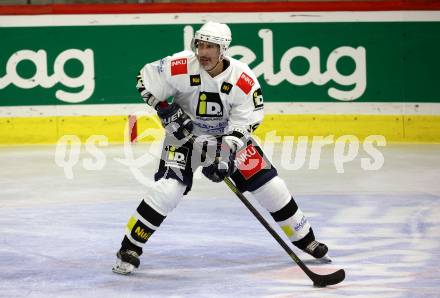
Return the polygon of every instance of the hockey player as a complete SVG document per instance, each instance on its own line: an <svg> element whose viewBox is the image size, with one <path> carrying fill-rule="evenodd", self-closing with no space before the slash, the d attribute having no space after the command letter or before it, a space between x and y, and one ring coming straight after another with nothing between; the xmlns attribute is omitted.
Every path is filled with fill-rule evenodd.
<svg viewBox="0 0 440 298"><path fill-rule="evenodd" d="M208 21L196 32L192 42L192 51L184 51L145 65L141 70L137 78L137 88L146 103L155 109L167 132L163 146L163 151L158 171L155 175L155 185L140 203L135 213L129 220L113 272L126 275L139 266L143 246L181 199L190 191L193 181L193 173L199 165L203 166L202 173L213 182L221 182L225 176L230 176L239 190L251 192L257 201L269 212L295 246L316 258L323 258L328 250L326 245L315 240L314 232L303 213L298 207L283 180L277 175L277 171L251 136L251 132L257 128L263 118L263 100L261 88L254 74L247 65L226 55L226 51L231 41L231 31L227 25ZM188 131L193 137L210 136L219 141L215 143L215 162L203 163L195 144L189 140ZM173 97L173 103L167 104L168 97ZM210 149L213 142L207 142L205 147Z"/></svg>

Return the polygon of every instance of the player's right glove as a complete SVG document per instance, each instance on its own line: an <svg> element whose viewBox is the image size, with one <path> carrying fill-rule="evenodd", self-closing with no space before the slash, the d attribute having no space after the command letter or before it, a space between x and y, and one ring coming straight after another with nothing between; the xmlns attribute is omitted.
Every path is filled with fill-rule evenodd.
<svg viewBox="0 0 440 298"><path fill-rule="evenodd" d="M161 107L156 111L161 121L163 126L167 132L172 134L179 140L183 139L191 133L193 129L193 123L191 119L183 110L178 104L174 103L165 107Z"/></svg>
<svg viewBox="0 0 440 298"><path fill-rule="evenodd" d="M202 173L209 179L214 182L220 182L226 177L231 175L235 170L235 162L236 154L237 150L243 147L244 143L242 139L246 139L245 138L244 134L239 131L233 131L229 134L222 137L223 143L218 147L215 160L212 164L202 169Z"/></svg>
<svg viewBox="0 0 440 298"><path fill-rule="evenodd" d="M223 154L215 158L214 162L208 166L207 166L202 169L202 173L210 180L216 183L223 181L224 178L231 175L235 169L235 161L236 153L231 151L229 154Z"/></svg>

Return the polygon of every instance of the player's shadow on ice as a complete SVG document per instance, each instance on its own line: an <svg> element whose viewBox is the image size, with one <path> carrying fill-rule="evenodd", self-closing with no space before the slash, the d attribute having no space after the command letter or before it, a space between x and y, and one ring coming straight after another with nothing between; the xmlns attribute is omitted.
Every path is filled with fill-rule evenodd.
<svg viewBox="0 0 440 298"><path fill-rule="evenodd" d="M331 264L332 262L330 258L325 257L321 259L302 259L304 264L309 265L322 265Z"/></svg>

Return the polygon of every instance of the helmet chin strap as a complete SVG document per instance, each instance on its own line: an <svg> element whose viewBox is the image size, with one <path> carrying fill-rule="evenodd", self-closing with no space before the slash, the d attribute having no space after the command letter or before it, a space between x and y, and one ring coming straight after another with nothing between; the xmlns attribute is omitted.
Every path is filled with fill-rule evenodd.
<svg viewBox="0 0 440 298"><path fill-rule="evenodd" d="M223 59L224 58L220 55L218 60L217 63L210 69L205 71L209 72L213 71Z"/></svg>
<svg viewBox="0 0 440 298"><path fill-rule="evenodd" d="M221 61L220 59L215 65L215 66L208 70L205 71L210 72L214 70Z"/></svg>

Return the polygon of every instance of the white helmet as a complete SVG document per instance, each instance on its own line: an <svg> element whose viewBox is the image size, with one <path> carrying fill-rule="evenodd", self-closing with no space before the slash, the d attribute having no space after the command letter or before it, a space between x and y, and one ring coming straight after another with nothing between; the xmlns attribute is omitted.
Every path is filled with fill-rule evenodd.
<svg viewBox="0 0 440 298"><path fill-rule="evenodd" d="M195 33L194 37L192 41L192 50L196 53L196 41L198 40L205 41L217 44L220 46L220 59L222 59L232 40L230 28L225 24L210 21L205 24L197 31Z"/></svg>

